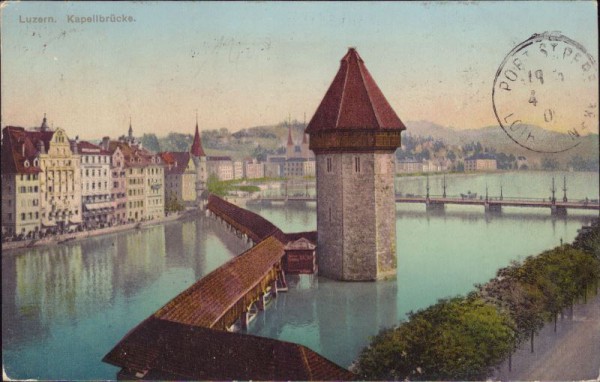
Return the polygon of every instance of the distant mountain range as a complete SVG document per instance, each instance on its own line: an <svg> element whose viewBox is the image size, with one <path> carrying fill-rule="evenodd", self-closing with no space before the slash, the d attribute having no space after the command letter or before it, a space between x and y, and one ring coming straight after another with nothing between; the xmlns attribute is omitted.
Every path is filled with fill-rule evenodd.
<svg viewBox="0 0 600 382"><path fill-rule="evenodd" d="M406 121L407 130L402 135L427 136L444 141L448 145L462 145L472 142L479 142L485 147L493 148L497 151L517 156L521 155L539 163L543 157L553 157L562 164L566 164L572 157L577 155L588 160L598 160L599 152L599 134L590 134L579 138L581 143L576 147L562 153L550 154L540 153L523 148L510 139L500 126L488 126L476 129L469 129L461 130L443 126L427 121ZM527 126L534 135L543 136L548 140L555 142L558 148L562 144L570 142L571 138L566 134L548 131L535 126Z"/></svg>

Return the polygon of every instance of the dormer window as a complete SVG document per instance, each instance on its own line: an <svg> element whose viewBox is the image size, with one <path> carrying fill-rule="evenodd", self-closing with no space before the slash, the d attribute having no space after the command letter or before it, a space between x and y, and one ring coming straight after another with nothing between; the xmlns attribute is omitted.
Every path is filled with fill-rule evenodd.
<svg viewBox="0 0 600 382"><path fill-rule="evenodd" d="M37 158L35 160L34 158L33 165L34 167L38 167L39 166L39 162Z"/></svg>
<svg viewBox="0 0 600 382"><path fill-rule="evenodd" d="M25 160L24 163L24 167L28 168L30 165L29 161L27 160Z"/></svg>

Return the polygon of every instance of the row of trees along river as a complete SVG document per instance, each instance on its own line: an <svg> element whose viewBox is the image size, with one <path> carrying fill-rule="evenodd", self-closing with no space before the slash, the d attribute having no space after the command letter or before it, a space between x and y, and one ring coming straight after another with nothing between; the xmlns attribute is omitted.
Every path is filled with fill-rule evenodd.
<svg viewBox="0 0 600 382"><path fill-rule="evenodd" d="M572 244L566 244L525 259L522 263L514 262L497 272L497 276L485 284L479 285L465 297L461 296L442 300L428 308L407 314L409 319L396 327L382 330L361 353L354 367L362 378L373 380L460 380L482 380L489 376L493 368L509 357L523 341L531 341L531 352L534 348L534 335L548 322L554 321L555 331L557 316L573 306L578 299L586 302L588 290L598 291L598 281L600 277L600 220L596 219L591 228L584 226Z"/></svg>

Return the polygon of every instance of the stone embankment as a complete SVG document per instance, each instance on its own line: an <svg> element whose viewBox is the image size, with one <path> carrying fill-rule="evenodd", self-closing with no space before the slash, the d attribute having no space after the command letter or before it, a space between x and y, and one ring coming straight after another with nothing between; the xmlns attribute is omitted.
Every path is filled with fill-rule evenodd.
<svg viewBox="0 0 600 382"><path fill-rule="evenodd" d="M2 252L24 248L39 247L86 239L91 237L105 235L129 230L142 228L176 220L192 214L197 210L189 210L183 213L174 213L159 219L150 220L141 222L130 223L103 228L86 231L62 234L40 239L34 239L8 242L2 243Z"/></svg>

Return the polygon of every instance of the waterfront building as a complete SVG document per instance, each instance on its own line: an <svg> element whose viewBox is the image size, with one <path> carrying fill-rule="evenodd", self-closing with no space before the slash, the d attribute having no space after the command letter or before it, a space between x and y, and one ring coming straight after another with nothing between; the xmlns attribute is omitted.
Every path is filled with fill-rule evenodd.
<svg viewBox="0 0 600 382"><path fill-rule="evenodd" d="M300 177L304 176L304 163L306 160L302 158L289 158L285 161L284 172L284 176L288 178Z"/></svg>
<svg viewBox="0 0 600 382"><path fill-rule="evenodd" d="M417 173L422 171L423 167L422 162L413 158L411 159L404 159L396 161L396 173Z"/></svg>
<svg viewBox="0 0 600 382"><path fill-rule="evenodd" d="M314 158L308 158L310 159L306 159L303 163L303 176L315 177L316 173L316 162Z"/></svg>
<svg viewBox="0 0 600 382"><path fill-rule="evenodd" d="M80 174L81 178L82 216L85 225L89 227L97 227L110 221L113 213L114 204L111 197L112 185L111 160L110 152L99 146L86 141L71 141L72 145L76 145L79 154L81 158Z"/></svg>
<svg viewBox="0 0 600 382"><path fill-rule="evenodd" d="M38 151L22 127L7 126L3 129L1 157L1 189L2 233L3 237L17 235L30 236L39 232L41 228L40 197L40 185L41 169L39 165Z"/></svg>
<svg viewBox="0 0 600 382"><path fill-rule="evenodd" d="M233 170L233 178L236 179L240 179L244 178L244 162L242 161L234 161L232 162Z"/></svg>
<svg viewBox="0 0 600 382"><path fill-rule="evenodd" d="M61 127L50 131L45 118L39 131L26 131L38 151L39 163L42 174L40 181L40 208L42 228L52 231L62 231L73 228L82 223L82 201L81 196L80 157L77 153L77 144L71 144L65 131Z"/></svg>
<svg viewBox="0 0 600 382"><path fill-rule="evenodd" d="M354 48L350 48L341 61L339 70L305 131L310 135L310 148L316 154L318 257L319 273L330 278L345 280L373 280L396 275L396 227L394 189L394 152L400 145L400 134L406 127L391 107L371 76L363 61Z"/></svg>
<svg viewBox="0 0 600 382"><path fill-rule="evenodd" d="M145 194L146 189L145 184L145 178L146 158L142 156L138 155L137 151L131 148L128 144L121 142L114 142L116 146L120 149L123 154L125 162L126 196L126 216L128 221L139 221L145 217L145 205L146 201Z"/></svg>
<svg viewBox="0 0 600 382"><path fill-rule="evenodd" d="M145 177L144 183L146 188L145 191L144 215L146 219L158 219L165 216L165 200L164 185L165 181L164 168L164 164L159 154L152 153L144 149L138 151L138 155L144 157L146 164L144 171Z"/></svg>
<svg viewBox="0 0 600 382"><path fill-rule="evenodd" d="M191 205L195 202L197 197L196 192L196 182L197 170L191 152L164 152L160 154L165 164L165 201L176 201L182 204Z"/></svg>
<svg viewBox="0 0 600 382"><path fill-rule="evenodd" d="M127 219L127 199L125 158L123 153L117 145L112 152L109 149L109 138L105 137L103 140L103 148L111 154L111 199L113 206L110 221L114 223L124 223Z"/></svg>
<svg viewBox="0 0 600 382"><path fill-rule="evenodd" d="M470 157L464 159L465 167L465 171L493 171L497 169L497 163L496 159L493 155L487 154L477 154Z"/></svg>
<svg viewBox="0 0 600 382"><path fill-rule="evenodd" d="M220 181L230 180L234 179L234 175L233 162L230 156L208 156L206 158L208 175L215 175Z"/></svg>
<svg viewBox="0 0 600 382"><path fill-rule="evenodd" d="M199 133L197 117L196 118L196 124L195 133L192 145L190 149L190 152L192 156L192 160L195 166L196 172L195 188L196 196L196 203L198 206L202 206L205 196L206 184L208 175L207 162L205 153L202 146L201 138Z"/></svg>
<svg viewBox="0 0 600 382"><path fill-rule="evenodd" d="M252 160L247 160L244 162L245 172L245 178L249 179L253 179L262 178L265 176L265 164L260 162L256 159Z"/></svg>
<svg viewBox="0 0 600 382"><path fill-rule="evenodd" d="M285 168L286 157L282 156L268 155L267 160L265 164L265 177L283 177Z"/></svg>

